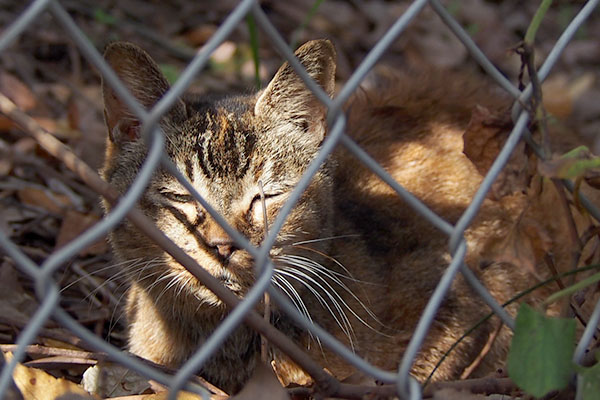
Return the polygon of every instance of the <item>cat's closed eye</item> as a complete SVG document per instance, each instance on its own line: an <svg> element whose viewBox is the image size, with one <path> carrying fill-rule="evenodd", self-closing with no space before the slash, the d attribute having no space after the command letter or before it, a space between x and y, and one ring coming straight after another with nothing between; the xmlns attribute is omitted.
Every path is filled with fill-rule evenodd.
<svg viewBox="0 0 600 400"><path fill-rule="evenodd" d="M282 197L284 193L264 193L264 200L265 202L270 201L272 201ZM263 198L260 194L256 194L253 198L251 204L251 208L258 206L261 206Z"/></svg>
<svg viewBox="0 0 600 400"><path fill-rule="evenodd" d="M180 203L190 203L195 201L195 198L191 195L187 193L183 193L170 191L160 191L160 194L167 199L173 202Z"/></svg>
<svg viewBox="0 0 600 400"><path fill-rule="evenodd" d="M282 199L285 193L279 192L274 192L270 193L264 193L264 197L260 194L256 194L253 198L250 204L249 209L249 213L254 215L255 219L262 221L263 219L263 197L264 199L265 207L267 207L274 202L277 202Z"/></svg>

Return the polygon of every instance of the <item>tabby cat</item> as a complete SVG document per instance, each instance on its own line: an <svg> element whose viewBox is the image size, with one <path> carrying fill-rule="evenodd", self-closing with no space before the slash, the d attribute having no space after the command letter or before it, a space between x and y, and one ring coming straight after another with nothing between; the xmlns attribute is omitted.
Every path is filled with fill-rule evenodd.
<svg viewBox="0 0 600 400"><path fill-rule="evenodd" d="M347 344L359 355L380 368L395 370L425 305L449 263L448 237L422 218L354 156L340 146L320 168L284 223L270 254L276 270L272 282L304 314ZM255 94L217 98L190 96L181 97L159 123L166 138L166 153L208 203L255 246L260 246L265 234L261 181L268 222L272 222L327 136L327 110L305 86L293 69L285 62L265 89ZM434 73L422 79L395 77L384 79L358 91L348 103L346 133L388 171L401 184L449 222L454 223L469 204L483 177L462 152L462 135L477 103L497 112L504 106L479 82ZM127 266L131 283L125 308L129 325L129 350L140 356L171 367L182 365L203 343L228 313L224 304L171 257L125 220L109 237L117 260ZM243 297L255 280L253 258L237 245L176 179L159 167L139 202L139 207L172 240L238 296ZM103 85L108 141L103 177L122 193L131 185L147 153L139 122L108 85ZM459 275L448 293L413 367L412 375L423 381L447 349L489 310ZM487 239L505 236L512 222L500 205L487 201L466 234L468 246L467 264L501 302L526 285L527 274L512 265L488 261L483 253ZM169 89L168 82L148 54L133 44L119 42L109 45L104 56L119 77L144 107L151 108ZM200 373L212 383L230 392L238 391L251 374L259 356L259 336L252 330L242 325L201 369ZM334 95L335 49L327 39L308 42L296 51L296 57L327 94ZM354 370L274 307L273 324L306 348L310 355L339 378L351 375ZM474 332L453 351L434 376L437 380L456 378L476 357L500 325L494 318ZM502 329L476 373L483 374L502 365L509 339L508 329ZM273 348L275 370L282 382L308 382L305 373Z"/></svg>

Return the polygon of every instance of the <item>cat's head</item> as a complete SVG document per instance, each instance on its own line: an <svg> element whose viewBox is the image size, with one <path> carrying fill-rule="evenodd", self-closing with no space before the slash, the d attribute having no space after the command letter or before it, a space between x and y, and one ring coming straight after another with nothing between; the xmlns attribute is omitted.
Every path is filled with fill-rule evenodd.
<svg viewBox="0 0 600 400"><path fill-rule="evenodd" d="M159 122L166 139L165 151L181 173L189 180L206 201L255 246L259 246L265 235L263 210L259 182L263 185L268 223L272 223L309 164L315 157L326 134L326 108L312 93L286 61L265 90L253 95L235 96L218 99L204 98L180 98ZM254 267L252 257L239 247L178 181L163 169L159 167L139 202L140 207L166 235L191 256L203 267L241 296L254 281ZM324 242L309 245L305 242L330 235L332 211L332 181L330 165L323 165L287 219L270 254L285 264L285 257L308 251L308 258L328 251ZM206 303L219 304L218 300L175 261L126 221L110 235L117 258L134 263L138 272L134 278L160 292L170 287L187 291ZM123 194L132 183L147 155L147 147L141 135L141 123L110 86L103 82L103 91L108 138L103 176ZM157 65L145 51L132 44L119 42L107 47L105 58L128 89L144 107L151 108L169 89L169 84ZM328 40L309 41L294 53L310 75L330 96L334 91L335 50Z"/></svg>

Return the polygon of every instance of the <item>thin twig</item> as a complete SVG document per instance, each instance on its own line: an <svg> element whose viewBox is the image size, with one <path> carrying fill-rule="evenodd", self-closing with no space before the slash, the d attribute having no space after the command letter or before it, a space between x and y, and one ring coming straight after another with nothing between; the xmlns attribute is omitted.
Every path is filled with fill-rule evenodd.
<svg viewBox="0 0 600 400"><path fill-rule="evenodd" d="M267 212L264 191L262 181L258 182L263 214L264 228L264 238L268 237L268 225ZM269 353L268 342L267 338L263 335L261 335L261 359L266 365L270 365L270 358ZM263 317L266 323L270 324L271 309L270 298L269 294L265 290L264 297L264 308Z"/></svg>
<svg viewBox="0 0 600 400"><path fill-rule="evenodd" d="M503 378L485 377L487 378L468 379L468 380L449 382L438 382L431 384L423 390L422 398L429 398L434 397L435 393L443 389L453 389L457 391L467 391L474 394L482 394L486 395L497 394L508 395L512 394L518 390L517 386L512 381L510 378Z"/></svg>
<svg viewBox="0 0 600 400"><path fill-rule="evenodd" d="M545 16L547 11L552 3L552 0L542 0L527 30L521 48L521 53L522 59L527 68L530 79L532 85L533 95L531 100L534 112L537 119L540 123L540 128L542 135L542 150L546 157L550 155L550 149L549 138L546 121L546 112L543 106L541 86L535 67L535 62L534 43L537 32L541 23Z"/></svg>
<svg viewBox="0 0 600 400"><path fill-rule="evenodd" d="M552 177L552 181L556 189L559 196L559 201L564 212L571 242L571 269L575 270L578 266L582 251L583 246L578 234L576 225L570 208L567 200L562 181ZM563 309L560 315L568 316L568 308L572 306L570 298L563 304ZM574 284L577 276L573 275L570 278L570 285Z"/></svg>
<svg viewBox="0 0 600 400"><path fill-rule="evenodd" d="M487 341L482 349L476 358L463 372L460 377L460 380L464 380L468 378L475 370L481 363L485 357L490 351L504 324L500 319L496 328L490 335Z"/></svg>
<svg viewBox="0 0 600 400"><path fill-rule="evenodd" d="M37 331L37 336L40 337L58 340L83 349L93 349L85 343L78 337L63 329L55 329L42 328ZM27 325L28 321L12 318L7 317L9 316L0 315L0 324L8 325L16 328L22 331ZM53 321L49 321L49 324L53 324Z"/></svg>
<svg viewBox="0 0 600 400"><path fill-rule="evenodd" d="M534 59L534 50L532 45L527 42L523 42L518 51L521 56L523 63L526 65L532 87L532 92L531 103L533 111L541 133L541 142L543 154L547 157L551 154L549 135L547 125L547 115L543 104L541 84L535 68Z"/></svg>
<svg viewBox="0 0 600 400"><path fill-rule="evenodd" d="M579 236L574 218L569 205L568 200L565 193L565 189L562 181L556 178L553 178L552 181L558 193L561 206L564 211L567 223L570 239L574 248L575 248L576 253L574 253L574 262L578 263L581 254L581 250L583 246ZM577 265L576 263L574 267Z"/></svg>
<svg viewBox="0 0 600 400"><path fill-rule="evenodd" d="M546 264L550 270L552 276L556 277L555 281L559 287L560 290L563 290L567 287L559 276L559 273L550 255L546 254L544 259ZM587 327L587 319L583 315L580 305L571 300L570 305L572 311L577 319L579 320L583 327ZM597 329L600 334L600 327ZM587 241L581 241L584 243L588 242Z"/></svg>
<svg viewBox="0 0 600 400"><path fill-rule="evenodd" d="M67 358L73 358L90 360L101 361L107 359L107 355L105 353L91 352L61 348L36 345L29 345L25 347L26 354L31 355L49 357L59 356ZM4 344L0 344L0 350L4 352L15 352L20 345Z"/></svg>

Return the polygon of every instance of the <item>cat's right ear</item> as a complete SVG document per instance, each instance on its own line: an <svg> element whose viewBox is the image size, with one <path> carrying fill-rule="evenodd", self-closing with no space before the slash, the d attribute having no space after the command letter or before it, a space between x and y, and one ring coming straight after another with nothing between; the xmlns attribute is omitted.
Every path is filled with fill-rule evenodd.
<svg viewBox="0 0 600 400"><path fill-rule="evenodd" d="M326 130L326 119L327 109L307 87L289 63L285 62L264 91L260 93L255 106L255 114L271 121L276 121L280 123L290 123L301 129L293 130L303 132L305 138L320 144L324 138ZM335 84L336 54L333 44L328 40L312 40L303 45L294 53L298 60L305 68L307 73L329 96L333 95Z"/></svg>
<svg viewBox="0 0 600 400"><path fill-rule="evenodd" d="M147 109L151 108L169 89L168 81L161 72L158 66L146 52L134 44L125 42L114 42L106 48L104 56L106 60L128 90L138 101L141 105ZM116 144L139 139L140 121L135 115L117 95L115 91L103 79L102 90L105 108L104 114L110 140ZM176 102L175 108L184 106L180 102Z"/></svg>

